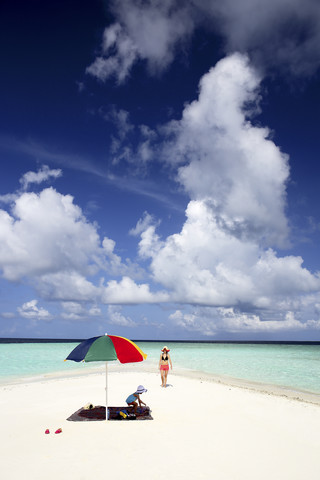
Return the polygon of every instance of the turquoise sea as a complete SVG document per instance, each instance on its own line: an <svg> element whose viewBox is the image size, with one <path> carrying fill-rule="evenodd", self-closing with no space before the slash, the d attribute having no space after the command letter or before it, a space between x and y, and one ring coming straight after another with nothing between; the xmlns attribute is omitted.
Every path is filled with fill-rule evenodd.
<svg viewBox="0 0 320 480"><path fill-rule="evenodd" d="M300 390L320 394L320 345L304 344L262 344L248 343L244 344L226 343L194 343L166 342L169 348L174 367L196 371L218 376L226 377L265 384L286 387L292 390ZM100 365L98 363L80 364L70 361L64 362L65 358L78 343L53 343L0 343L0 383L8 383L26 378L41 376L47 374L72 372L77 369L87 371ZM163 342L136 342L144 352L149 354L145 364L156 369Z"/></svg>

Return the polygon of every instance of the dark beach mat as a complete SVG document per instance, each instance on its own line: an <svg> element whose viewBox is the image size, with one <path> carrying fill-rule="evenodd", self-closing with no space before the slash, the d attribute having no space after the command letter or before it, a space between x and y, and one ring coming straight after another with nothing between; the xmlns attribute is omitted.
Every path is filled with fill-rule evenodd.
<svg viewBox="0 0 320 480"><path fill-rule="evenodd" d="M101 421L106 419L106 406L96 406L91 409L87 409L81 408L75 412L69 417L66 419L69 421ZM109 415L109 420L130 421L127 419L123 419L119 413L121 411L127 411L129 414L133 412L133 407L108 407ZM138 408L136 416L136 420L153 420L150 409L147 405L147 407Z"/></svg>

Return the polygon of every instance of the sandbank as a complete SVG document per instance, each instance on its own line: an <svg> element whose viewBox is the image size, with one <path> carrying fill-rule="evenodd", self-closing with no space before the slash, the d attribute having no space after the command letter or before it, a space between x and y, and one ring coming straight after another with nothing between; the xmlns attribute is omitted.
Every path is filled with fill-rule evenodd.
<svg viewBox="0 0 320 480"><path fill-rule="evenodd" d="M169 386L165 389L160 387L160 376L137 364L109 367L108 384L108 404L115 406L125 405L125 398L141 383L149 390L141 398L151 407L153 420L148 421L90 422L70 422L65 419L88 402L98 405L105 405L105 374L103 368L90 372L76 371L63 376L47 375L31 381L0 386L2 448L1 470L4 479L13 480L25 477L34 479L69 479L97 480L109 478L121 480L129 478L168 479L262 480L277 479L286 480L319 479L320 465L320 405L290 397L244 386L214 381L208 376L196 374L187 376L173 370L168 376ZM63 429L61 434L54 433L59 427ZM43 433L48 427L50 435Z"/></svg>

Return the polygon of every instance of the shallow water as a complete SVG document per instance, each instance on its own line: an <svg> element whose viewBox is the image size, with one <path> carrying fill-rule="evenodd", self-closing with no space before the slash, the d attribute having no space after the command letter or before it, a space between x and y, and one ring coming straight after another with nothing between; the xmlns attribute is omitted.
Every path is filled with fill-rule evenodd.
<svg viewBox="0 0 320 480"><path fill-rule="evenodd" d="M172 342L168 344L174 367L184 368L215 375L232 377L232 378L279 386L287 387L293 390L301 390L320 394L320 345L253 344L225 344L203 343L176 343ZM78 343L10 343L0 345L0 382L4 382L23 377L29 377L57 372L62 373L70 373L78 368L89 370L101 365L100 363L77 363L64 360L71 351ZM153 342L136 342L144 352L148 354L147 364L156 368L163 343Z"/></svg>

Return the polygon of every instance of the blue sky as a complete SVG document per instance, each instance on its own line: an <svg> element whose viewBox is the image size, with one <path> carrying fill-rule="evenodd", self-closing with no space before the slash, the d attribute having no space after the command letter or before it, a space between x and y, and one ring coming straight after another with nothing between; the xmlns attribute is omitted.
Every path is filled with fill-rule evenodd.
<svg viewBox="0 0 320 480"><path fill-rule="evenodd" d="M320 217L319 213L320 33L320 5L314 0L272 0L263 3L258 0L137 1L2 1L0 13L1 56L0 123L0 337L84 338L108 332L136 339L320 340Z"/></svg>

